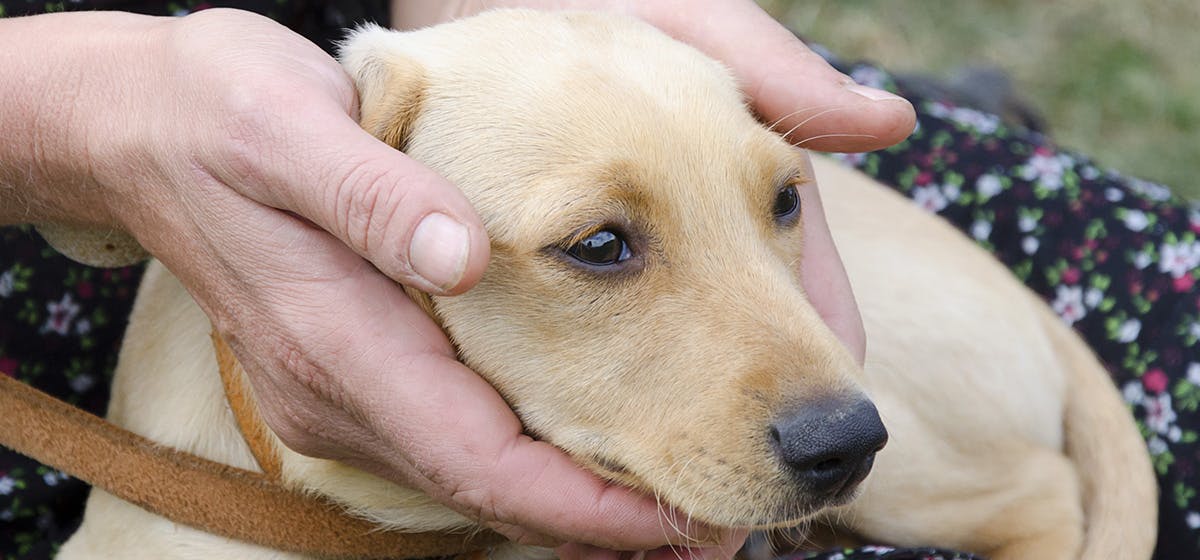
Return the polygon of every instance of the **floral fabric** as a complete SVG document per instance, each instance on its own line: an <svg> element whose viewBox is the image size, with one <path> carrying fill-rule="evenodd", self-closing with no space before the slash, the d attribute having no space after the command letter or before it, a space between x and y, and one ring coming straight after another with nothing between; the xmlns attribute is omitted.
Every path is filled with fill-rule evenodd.
<svg viewBox="0 0 1200 560"><path fill-rule="evenodd" d="M108 398L109 382L129 310L141 272L141 268L99 269L81 266L55 253L27 227L0 229L0 374L17 378L94 413L103 414ZM47 558L75 527L88 489L84 483L0 447L0 556L6 560L18 558Z"/></svg>
<svg viewBox="0 0 1200 560"><path fill-rule="evenodd" d="M1166 188L1107 170L1079 155L1061 150L1040 134L1007 125L997 117L934 98L914 99L920 126L906 142L881 152L840 156L842 160L891 185L927 210L940 214L996 256L1086 338L1108 368L1134 412L1157 471L1162 494L1158 559L1200 558L1200 497L1196 497L1200 431L1200 355L1196 354L1200 330L1200 240L1200 210L1172 196ZM115 355L141 269L94 270L59 257L26 228L0 228L0 372L32 383L93 412L102 414ZM7 560L48 558L77 523L86 487L62 474L0 448L0 558ZM308 35L328 47L334 29L351 24L355 14L383 14L373 0L362 4L269 0L235 3L311 31ZM185 0L178 2L103 1L32 2L25 0L0 0L0 16L72 9L123 9L174 16L211 5ZM948 551L873 546L792 557L825 560L899 559L966 560L974 556ZM885 71L861 63L842 68L861 82L906 94Z"/></svg>

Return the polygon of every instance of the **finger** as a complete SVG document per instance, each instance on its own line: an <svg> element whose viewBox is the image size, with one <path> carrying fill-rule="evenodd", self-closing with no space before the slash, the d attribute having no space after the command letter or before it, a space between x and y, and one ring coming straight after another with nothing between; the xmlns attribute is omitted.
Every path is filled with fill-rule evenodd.
<svg viewBox="0 0 1200 560"><path fill-rule="evenodd" d="M442 176L364 132L333 99L316 98L300 100L286 111L266 107L258 122L244 127L250 148L237 151L230 157L220 157L211 172L220 179L263 204L295 212L329 232L394 280L433 294L459 294L477 282L489 259L488 239L481 223L466 197ZM300 124L295 119L272 111L306 115Z"/></svg>
<svg viewBox="0 0 1200 560"><path fill-rule="evenodd" d="M818 188L814 183L800 189L801 202L803 210L804 250L799 265L800 279L810 301L823 320L851 353L860 365L865 362L866 336L862 321L847 274L829 229L823 209Z"/></svg>
<svg viewBox="0 0 1200 560"><path fill-rule="evenodd" d="M747 0L721 2L711 1L699 6L684 1L639 3L643 18L672 35L696 47L730 66L759 114L799 146L822 151L870 151L889 146L907 137L913 130L916 117L911 104L899 97L883 91L857 85L810 50L754 3Z"/></svg>
<svg viewBox="0 0 1200 560"><path fill-rule="evenodd" d="M624 554L615 550L605 549L580 543L568 543L555 548L556 556L561 560L643 560L645 553L643 552Z"/></svg>
<svg viewBox="0 0 1200 560"><path fill-rule="evenodd" d="M730 532L725 539L716 545L708 546L691 546L679 547L665 546L645 553L644 560L678 560L683 559L706 560L730 560L740 550L749 534L747 529L739 529Z"/></svg>

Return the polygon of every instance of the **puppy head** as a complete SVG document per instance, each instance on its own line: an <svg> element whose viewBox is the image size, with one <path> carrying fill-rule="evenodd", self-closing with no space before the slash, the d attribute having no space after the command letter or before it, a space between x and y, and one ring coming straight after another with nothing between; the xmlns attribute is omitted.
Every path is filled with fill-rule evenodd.
<svg viewBox="0 0 1200 560"><path fill-rule="evenodd" d="M858 367L809 304L797 279L804 191L815 188L807 157L761 126L746 108L733 80L724 67L642 23L613 16L504 11L410 33L363 28L346 42L341 60L359 85L363 128L435 169L462 188L481 214L492 241L492 262L479 285L461 297L421 298L454 340L464 361L491 382L515 409L530 433L563 449L594 472L653 494L691 516L716 525L742 527L790 524L827 505L848 500L886 434L856 381Z"/></svg>

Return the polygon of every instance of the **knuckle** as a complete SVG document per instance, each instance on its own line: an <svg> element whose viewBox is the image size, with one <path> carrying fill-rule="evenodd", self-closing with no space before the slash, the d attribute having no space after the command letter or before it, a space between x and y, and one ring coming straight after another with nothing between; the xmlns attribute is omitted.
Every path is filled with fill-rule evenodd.
<svg viewBox="0 0 1200 560"><path fill-rule="evenodd" d="M333 204L337 233L360 254L368 258L377 257L387 235L394 225L400 208L404 206L407 190L399 187L392 172L373 162L359 162L352 165L333 181ZM375 262L377 266L385 267L391 263Z"/></svg>
<svg viewBox="0 0 1200 560"><path fill-rule="evenodd" d="M311 456L331 456L335 451L336 443L344 431L338 411L346 406L346 396L335 376L312 352L305 351L306 346L278 337L273 343L272 359L266 365L277 372L268 380L268 395L260 399L264 419L284 445L301 454Z"/></svg>
<svg viewBox="0 0 1200 560"><path fill-rule="evenodd" d="M221 89L217 100L217 110L221 117L219 121L220 139L215 159L238 178L251 178L263 164L273 131L277 128L274 124L275 119L271 109L277 102L269 88L257 82L232 83Z"/></svg>
<svg viewBox="0 0 1200 560"><path fill-rule="evenodd" d="M489 526L501 526L505 524L499 515L492 493L486 490L463 485L459 485L450 492L450 500L459 506L460 511L472 519Z"/></svg>

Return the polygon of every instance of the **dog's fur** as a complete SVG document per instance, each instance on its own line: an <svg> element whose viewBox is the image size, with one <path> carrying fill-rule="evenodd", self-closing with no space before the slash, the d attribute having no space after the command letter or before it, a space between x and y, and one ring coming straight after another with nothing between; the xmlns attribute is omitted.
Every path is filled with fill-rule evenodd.
<svg viewBox="0 0 1200 560"><path fill-rule="evenodd" d="M794 149L755 120L724 67L641 23L611 16L508 11L409 33L370 28L358 31L344 47L343 63L360 87L363 127L459 184L480 213L492 239L492 262L480 285L463 296L444 298L414 294L445 327L467 364L490 380L515 409L528 429L601 475L643 490L697 519L730 527L773 527L815 518L865 540L902 545L935 545L976 551L998 559L1147 558L1153 546L1156 520L1154 483L1144 447L1107 375L1080 340L1000 265L941 222L860 175ZM176 280L156 263L146 275L121 356L109 418L152 439L242 468L256 468L224 399L209 341L209 322ZM786 410L871 396L892 437L854 501L817 495L790 476L766 434L771 421ZM771 207L780 188L813 189L819 175L829 219L861 305L870 344L864 373L821 321L797 280L795 266L804 247L799 224L776 222ZM179 527L99 491L93 491L82 528L63 549L62 558L276 558L291 557ZM301 456L277 444L287 482L331 497L384 526L420 530L463 528L472 522L418 493L337 463ZM603 227L622 231L634 257L612 271L574 263L562 250Z"/></svg>

